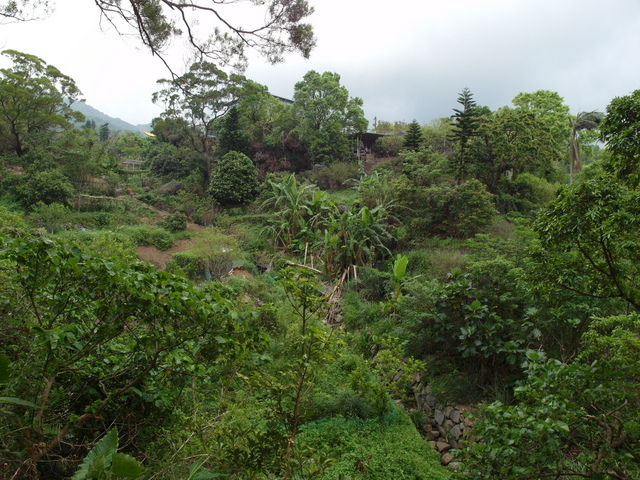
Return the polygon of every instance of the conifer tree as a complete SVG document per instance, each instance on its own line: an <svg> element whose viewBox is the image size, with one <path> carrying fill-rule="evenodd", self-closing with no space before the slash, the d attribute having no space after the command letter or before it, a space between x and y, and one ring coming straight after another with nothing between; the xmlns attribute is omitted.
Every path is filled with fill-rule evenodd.
<svg viewBox="0 0 640 480"><path fill-rule="evenodd" d="M453 130L450 138L458 147L457 151L452 158L452 169L456 180L459 184L467 175L472 158L471 151L471 139L476 135L478 127L480 114L476 103L470 90L465 87L460 94L457 101L462 107L461 109L453 109L455 113L452 117L452 124Z"/></svg>
<svg viewBox="0 0 640 480"><path fill-rule="evenodd" d="M408 126L406 133L405 132L403 147L410 150L417 150L424 140L424 135L421 127L417 121L413 120Z"/></svg>
<svg viewBox="0 0 640 480"><path fill-rule="evenodd" d="M249 136L241 127L239 113L236 107L232 107L222 120L218 139L218 155L222 157L228 153L233 151L249 155L250 140Z"/></svg>
<svg viewBox="0 0 640 480"><path fill-rule="evenodd" d="M109 123L105 123L100 126L99 133L99 137L102 142L106 142L109 138L110 136L110 132Z"/></svg>

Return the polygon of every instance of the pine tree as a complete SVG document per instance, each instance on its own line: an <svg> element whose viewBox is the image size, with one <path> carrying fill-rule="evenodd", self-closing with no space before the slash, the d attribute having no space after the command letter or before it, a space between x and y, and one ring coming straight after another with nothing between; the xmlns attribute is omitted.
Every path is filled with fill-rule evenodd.
<svg viewBox="0 0 640 480"><path fill-rule="evenodd" d="M413 120L408 126L406 133L405 133L403 146L408 149L413 150L417 150L424 140L424 135L421 127L417 121Z"/></svg>
<svg viewBox="0 0 640 480"><path fill-rule="evenodd" d="M110 133L109 123L106 123L102 124L99 130L99 136L100 140L104 142L108 140L109 139Z"/></svg>
<svg viewBox="0 0 640 480"><path fill-rule="evenodd" d="M452 124L453 130L449 139L458 145L457 153L452 157L452 169L454 173L455 179L459 184L467 176L472 158L471 151L471 139L476 135L479 122L479 113L477 105L470 90L465 87L460 94L457 101L462 107L461 109L453 109L455 113L452 117Z"/></svg>
<svg viewBox="0 0 640 480"><path fill-rule="evenodd" d="M240 127L240 116L237 108L233 106L227 113L222 120L218 138L218 155L221 157L232 151L249 155L250 149L250 139L248 134Z"/></svg>

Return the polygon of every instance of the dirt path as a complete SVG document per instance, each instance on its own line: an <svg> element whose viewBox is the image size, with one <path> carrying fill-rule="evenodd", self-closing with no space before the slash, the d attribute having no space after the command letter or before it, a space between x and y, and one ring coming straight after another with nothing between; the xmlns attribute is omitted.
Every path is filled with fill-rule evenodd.
<svg viewBox="0 0 640 480"><path fill-rule="evenodd" d="M184 251L192 248L194 242L190 239L180 240L175 241L172 247L165 251L162 251L153 246L141 246L137 247L136 252L140 259L154 264L159 269L164 269L170 260L173 253ZM189 222L185 230L190 233L195 233L204 229L204 227ZM147 205L150 208L156 211L160 217L164 217L166 213ZM146 222L152 224L157 223L158 219L153 222Z"/></svg>

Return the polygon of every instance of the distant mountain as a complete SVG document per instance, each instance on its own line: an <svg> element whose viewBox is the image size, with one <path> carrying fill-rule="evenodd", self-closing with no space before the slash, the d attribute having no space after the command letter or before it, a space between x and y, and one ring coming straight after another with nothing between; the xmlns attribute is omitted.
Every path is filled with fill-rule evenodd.
<svg viewBox="0 0 640 480"><path fill-rule="evenodd" d="M85 117L85 122L91 120L95 121L97 128L108 122L110 131L130 131L143 135L142 130L151 131L151 124L137 125L133 125L118 118L111 117L90 106L82 102L77 102L72 105L73 109L82 113Z"/></svg>

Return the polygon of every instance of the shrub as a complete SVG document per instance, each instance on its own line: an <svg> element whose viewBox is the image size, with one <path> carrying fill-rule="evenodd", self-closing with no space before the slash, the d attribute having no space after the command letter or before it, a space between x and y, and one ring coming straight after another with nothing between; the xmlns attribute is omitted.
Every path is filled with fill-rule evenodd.
<svg viewBox="0 0 640 480"><path fill-rule="evenodd" d="M498 187L499 192L496 199L498 210L502 213L507 213L513 211L525 213L532 211L550 201L556 196L557 185L550 183L546 180L528 173L524 173L511 180L505 177L501 178Z"/></svg>
<svg viewBox="0 0 640 480"><path fill-rule="evenodd" d="M50 233L55 233L61 230L70 229L72 225L72 213L70 209L64 205L58 203L44 204L43 202L39 202L32 206L32 212L28 218L36 227L45 229Z"/></svg>
<svg viewBox="0 0 640 480"><path fill-rule="evenodd" d="M252 162L246 155L236 152L229 152L220 161L211 175L209 192L220 205L239 205L254 200L257 196L259 192L259 184L257 176L257 172Z"/></svg>
<svg viewBox="0 0 640 480"><path fill-rule="evenodd" d="M492 199L493 195L488 192L482 183L477 180L473 179L458 186L452 201L453 220L452 225L455 234L464 238L469 237L478 232L485 227L491 224L496 212Z"/></svg>
<svg viewBox="0 0 640 480"><path fill-rule="evenodd" d="M5 234L13 236L18 236L24 233L27 227L21 215L6 208L0 205L0 234Z"/></svg>
<svg viewBox="0 0 640 480"><path fill-rule="evenodd" d="M179 270L181 270L187 278L194 279L200 279L204 278L204 270L203 263L197 255L190 251L183 251L174 253L170 262L167 263L166 270L175 274Z"/></svg>
<svg viewBox="0 0 640 480"><path fill-rule="evenodd" d="M94 256L104 258L114 258L120 261L132 262L138 260L135 250L135 246L130 238L121 233L105 230L71 230L60 234L56 238L66 245L75 246L87 253Z"/></svg>
<svg viewBox="0 0 640 480"><path fill-rule="evenodd" d="M185 214L181 213L173 213L167 215L160 221L158 225L172 233L174 233L185 230L187 226L187 218Z"/></svg>
<svg viewBox="0 0 640 480"><path fill-rule="evenodd" d="M168 250L173 244L173 240L170 233L160 227L147 225L140 225L136 226L129 226L121 227L117 230L129 237L134 244L139 245L150 245L154 246L160 250Z"/></svg>
<svg viewBox="0 0 640 480"><path fill-rule="evenodd" d="M17 186L16 193L18 200L26 207L30 207L40 202L48 205L54 203L65 205L68 204L74 192L74 190L68 179L58 170L49 170L30 173L26 175L21 183Z"/></svg>
<svg viewBox="0 0 640 480"><path fill-rule="evenodd" d="M348 282L348 286L349 290L357 292L359 296L371 302L379 302L384 300L391 291L391 282L389 274L378 270L374 268L365 266L358 269L357 277Z"/></svg>

